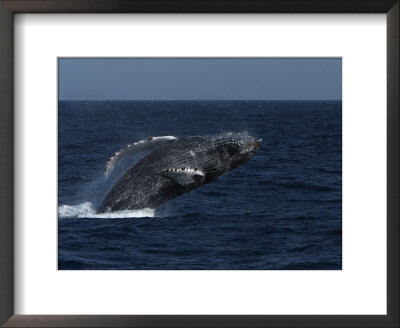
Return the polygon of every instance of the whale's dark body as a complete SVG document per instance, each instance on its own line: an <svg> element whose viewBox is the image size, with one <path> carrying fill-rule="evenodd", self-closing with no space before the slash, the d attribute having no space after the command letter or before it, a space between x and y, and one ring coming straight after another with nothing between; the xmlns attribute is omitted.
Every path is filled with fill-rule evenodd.
<svg viewBox="0 0 400 328"><path fill-rule="evenodd" d="M104 200L100 208L100 212L106 212L133 209L154 208L176 197L189 192L202 185L213 181L226 172L239 166L248 160L257 152L261 143L260 139L237 133L230 133L222 135L207 137L188 137L184 138L166 137L155 137L129 145L114 156L107 165L106 172L118 161L127 154L145 151L150 151L136 164L129 169L115 184Z"/></svg>

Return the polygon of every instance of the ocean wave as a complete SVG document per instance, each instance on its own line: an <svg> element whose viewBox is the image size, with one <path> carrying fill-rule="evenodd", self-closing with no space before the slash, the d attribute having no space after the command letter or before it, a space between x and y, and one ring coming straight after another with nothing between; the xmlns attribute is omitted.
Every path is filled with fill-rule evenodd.
<svg viewBox="0 0 400 328"><path fill-rule="evenodd" d="M291 189L298 190L321 191L336 191L341 190L341 185L335 186L321 185L312 183L300 182L278 182L280 183L273 182L276 184L280 187L290 188Z"/></svg>
<svg viewBox="0 0 400 328"><path fill-rule="evenodd" d="M58 207L58 212L59 218L111 218L131 218L150 217L154 217L155 211L156 210L148 208L137 210L128 210L118 211L106 213L97 213L92 203L90 202L86 202L78 205L62 205Z"/></svg>

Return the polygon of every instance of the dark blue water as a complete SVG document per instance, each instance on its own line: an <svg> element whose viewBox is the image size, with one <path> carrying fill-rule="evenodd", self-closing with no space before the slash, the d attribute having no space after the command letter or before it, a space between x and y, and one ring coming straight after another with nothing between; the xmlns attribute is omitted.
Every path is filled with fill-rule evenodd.
<svg viewBox="0 0 400 328"><path fill-rule="evenodd" d="M278 270L342 269L342 124L341 101L293 101L281 102L259 101L199 101L79 102L61 101L59 105L59 178L58 261L59 269L190 269ZM122 217L116 218L96 216L95 209L100 203L117 176L108 180L104 178L104 165L111 155L129 143L153 136L171 135L182 136L219 134L223 132L245 132L263 139L261 149L249 162L221 177L216 181L169 202L156 210L154 217Z"/></svg>

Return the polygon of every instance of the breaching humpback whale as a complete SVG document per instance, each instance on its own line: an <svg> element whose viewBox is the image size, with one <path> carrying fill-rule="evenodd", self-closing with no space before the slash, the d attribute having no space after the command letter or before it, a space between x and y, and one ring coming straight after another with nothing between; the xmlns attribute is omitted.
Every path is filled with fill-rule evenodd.
<svg viewBox="0 0 400 328"><path fill-rule="evenodd" d="M143 158L124 173L104 199L99 211L104 212L149 208L155 208L169 200L189 192L198 187L213 181L226 172L240 166L252 157L260 147L261 139L238 133L228 133L222 135L202 137L198 136L179 138L170 136L152 137L129 145L115 154L106 165L105 171L107 175L119 161L127 155L146 152Z"/></svg>

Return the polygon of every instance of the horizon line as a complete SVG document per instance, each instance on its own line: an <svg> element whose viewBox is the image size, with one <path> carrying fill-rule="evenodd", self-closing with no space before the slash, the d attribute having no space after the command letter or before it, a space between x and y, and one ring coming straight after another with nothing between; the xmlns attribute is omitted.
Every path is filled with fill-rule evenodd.
<svg viewBox="0 0 400 328"><path fill-rule="evenodd" d="M58 99L58 101L342 101L342 99Z"/></svg>

